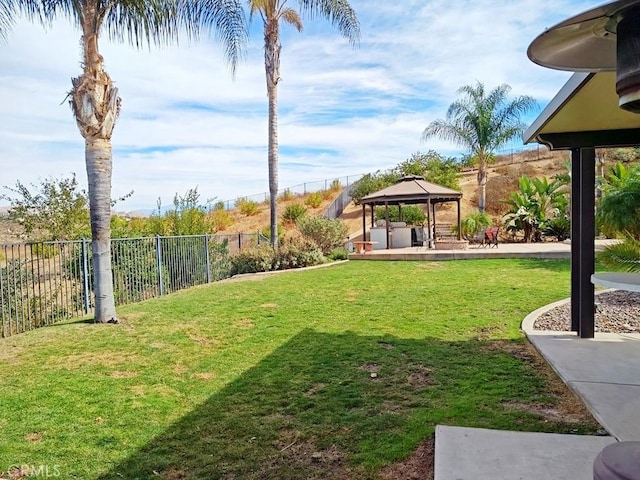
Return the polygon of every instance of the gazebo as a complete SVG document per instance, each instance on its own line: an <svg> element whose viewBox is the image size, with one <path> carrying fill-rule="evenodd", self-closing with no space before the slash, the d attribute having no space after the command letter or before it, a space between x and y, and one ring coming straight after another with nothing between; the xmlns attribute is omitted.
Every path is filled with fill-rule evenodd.
<svg viewBox="0 0 640 480"><path fill-rule="evenodd" d="M427 205L427 230L428 234L426 240L430 245L436 234L436 204L448 202L456 202L457 208L458 240L461 240L461 222L460 201L462 197L461 192L426 181L422 176L405 176L393 185L368 195L361 199L363 219L363 240L366 240L366 207L370 206L371 227L374 228L375 206L384 206L386 210L385 215L385 244L387 249L391 248L391 223L389 219L389 206L398 206L401 218L403 205L414 205L418 204Z"/></svg>
<svg viewBox="0 0 640 480"><path fill-rule="evenodd" d="M640 0L619 0L598 7L569 19L545 31L529 46L528 57L536 63L552 68L577 72L569 80L525 133L523 141L543 143L553 150L571 150L571 195L572 201L571 252L571 328L583 338L594 338L594 286L592 282L595 266L595 224L594 219L595 197L595 148L640 146L640 84L640 53L636 48L640 40Z"/></svg>

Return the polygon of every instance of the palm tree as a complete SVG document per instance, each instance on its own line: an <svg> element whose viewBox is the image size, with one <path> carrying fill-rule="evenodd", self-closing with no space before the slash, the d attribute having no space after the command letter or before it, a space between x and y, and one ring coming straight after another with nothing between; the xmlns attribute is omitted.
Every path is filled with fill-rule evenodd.
<svg viewBox="0 0 640 480"><path fill-rule="evenodd" d="M486 202L487 165L494 160L496 150L522 134L526 126L519 117L531 110L537 104L531 96L521 96L509 101L507 97L512 87L504 83L486 94L484 84L477 81L476 85L464 85L457 92L465 96L451 104L446 115L446 120L434 120L422 133L423 142L435 136L468 149L478 166L477 180L479 187L478 210L484 213Z"/></svg>
<svg viewBox="0 0 640 480"><path fill-rule="evenodd" d="M15 9L14 0L0 0L0 40L5 40L7 32L11 26L13 15L12 15Z"/></svg>
<svg viewBox="0 0 640 480"><path fill-rule="evenodd" d="M277 249L278 236L277 231L278 156L278 107L277 88L280 78L280 22L282 21L293 26L299 31L303 30L301 15L306 15L312 18L319 15L324 17L337 27L341 34L354 45L359 38L359 24L355 12L347 0L298 0L298 4L300 13L287 5L287 0L249 0L250 18L257 14L261 17L264 28L264 49L265 67L268 101L268 158L270 205L270 235L272 248Z"/></svg>
<svg viewBox="0 0 640 480"><path fill-rule="evenodd" d="M215 32L223 43L227 59L234 70L246 40L246 28L243 8L239 0L6 0L1 0L3 9L8 13L21 12L31 19L47 24L59 16L64 16L81 29L82 75L72 79L72 88L69 93L70 103L78 128L85 141L85 158L87 174L92 236L93 273L95 295L95 321L101 323L117 323L112 281L110 239L112 158L111 136L120 110L121 102L118 91L104 67L104 60L98 49L99 36L106 30L111 38L121 41L128 41L132 46L139 47L143 44L165 45L176 39L181 28L191 37L197 36L203 28ZM9 14L0 18L12 18Z"/></svg>

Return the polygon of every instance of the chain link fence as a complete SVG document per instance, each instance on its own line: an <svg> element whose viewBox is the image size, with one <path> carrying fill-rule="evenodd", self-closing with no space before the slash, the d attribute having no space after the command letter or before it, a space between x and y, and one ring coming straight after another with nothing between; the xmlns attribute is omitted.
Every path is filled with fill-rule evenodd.
<svg viewBox="0 0 640 480"><path fill-rule="evenodd" d="M278 195L305 195L308 193L323 191L331 189L342 189L348 187L366 174L358 174L335 178L303 183L285 188L279 190ZM260 203L269 201L269 192L262 193L246 196L242 196L235 199L222 201L226 210L234 209L238 200L248 200Z"/></svg>
<svg viewBox="0 0 640 480"><path fill-rule="evenodd" d="M92 275L93 271L91 243L88 239L75 241L47 242L0 245L0 337L6 337L75 317L83 317L92 313L94 306ZM227 235L208 235L112 239L111 246L115 305L120 305L137 302L198 285L217 281L230 276L230 256L247 247L268 243L268 239L258 234L231 234Z"/></svg>

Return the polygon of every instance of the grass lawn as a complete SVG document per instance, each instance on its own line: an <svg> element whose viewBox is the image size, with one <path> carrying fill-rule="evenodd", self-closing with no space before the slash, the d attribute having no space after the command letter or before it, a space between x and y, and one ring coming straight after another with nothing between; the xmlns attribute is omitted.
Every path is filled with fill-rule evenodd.
<svg viewBox="0 0 640 480"><path fill-rule="evenodd" d="M348 262L332 267L208 285L120 309L121 325L97 325L80 322L61 324L0 341L0 473L11 465L47 466L64 478L99 479L316 479L405 478L397 472L412 470L406 459L432 439L435 424L567 433L593 434L598 427L542 363L518 329L522 318L536 308L569 295L569 262L562 261L516 260L470 260L453 262Z"/></svg>

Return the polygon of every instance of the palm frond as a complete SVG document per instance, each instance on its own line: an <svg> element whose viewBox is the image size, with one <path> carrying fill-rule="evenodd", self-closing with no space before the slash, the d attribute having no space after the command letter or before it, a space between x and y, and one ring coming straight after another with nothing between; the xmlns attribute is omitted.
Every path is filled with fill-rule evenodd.
<svg viewBox="0 0 640 480"><path fill-rule="evenodd" d="M300 10L303 15L308 15L311 19L320 16L326 18L333 26L337 27L338 31L353 45L357 45L360 38L360 25L355 11L347 0L297 0L300 6Z"/></svg>
<svg viewBox="0 0 640 480"><path fill-rule="evenodd" d="M300 33L303 29L303 24L301 19L298 13L294 9L286 8L281 11L280 16L285 22L294 26Z"/></svg>
<svg viewBox="0 0 640 480"><path fill-rule="evenodd" d="M597 254L597 258L607 269L630 272L640 272L640 241L628 236L622 243L610 245Z"/></svg>

